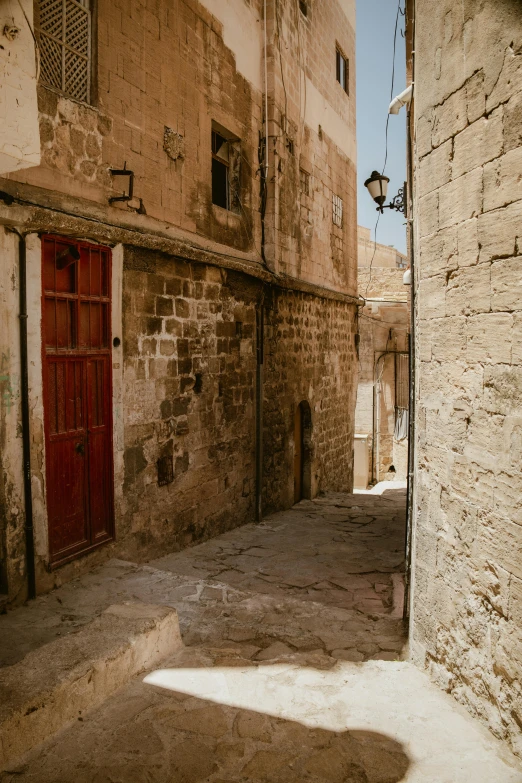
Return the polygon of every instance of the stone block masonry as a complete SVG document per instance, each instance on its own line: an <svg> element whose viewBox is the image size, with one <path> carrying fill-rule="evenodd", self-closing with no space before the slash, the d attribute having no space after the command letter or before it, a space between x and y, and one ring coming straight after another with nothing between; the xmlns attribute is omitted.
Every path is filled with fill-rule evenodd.
<svg viewBox="0 0 522 783"><path fill-rule="evenodd" d="M498 737L508 740L517 754L522 754L522 637L520 628L522 516L522 407L521 330L522 140L513 118L519 117L522 91L522 18L519 4L509 0L436 4L421 0L416 3L415 80L416 184L415 202L417 289L417 376L415 536L412 647L414 661L429 670L435 681L484 721Z"/></svg>
<svg viewBox="0 0 522 783"><path fill-rule="evenodd" d="M311 409L311 438L305 458L311 497L327 489L335 491L351 491L353 487L353 436L355 400L357 379L355 344L356 322L356 306L303 293L277 290L267 304L267 329L265 341L264 442L264 498L266 511L290 507L294 502L294 474L292 469L294 452L294 419L297 406L304 401Z"/></svg>
<svg viewBox="0 0 522 783"><path fill-rule="evenodd" d="M297 405L304 400L310 405L312 424L309 460L312 496L321 490L350 491L352 484L353 409L355 389L355 305L304 293L268 287L244 275L201 264L192 264L152 251L127 248L124 265L124 377L125 479L119 553L139 560L199 542L254 519L255 485L255 445L256 311L263 301L266 310L264 409L264 510L287 508L293 504L294 416ZM172 461L174 477L170 485L158 486L158 459Z"/></svg>
<svg viewBox="0 0 522 783"><path fill-rule="evenodd" d="M128 539L128 547L135 557L163 552L165 546L175 549L219 533L253 518L254 506L255 405L254 400L256 362L255 349L256 304L262 298L259 283L214 267L194 265L149 251L127 249L124 264L124 311L125 505L122 535ZM166 486L158 486L158 462L162 457L173 464L174 481Z"/></svg>
<svg viewBox="0 0 522 783"><path fill-rule="evenodd" d="M32 235L28 259L29 313L30 435L37 593L44 592L115 555L142 560L187 546L253 519L255 506L256 312L265 302L265 425L264 504L268 510L293 504L294 418L298 403L307 404L306 495L325 489L350 489L352 451L356 285L355 0L308 2L306 16L294 0L228 0L160 0L135 2L115 1L89 4L92 59L82 76L91 78L89 104L73 99L64 81L61 91L43 67L36 88L41 164L11 173L0 182L11 203L0 201L0 224ZM83 522L78 525L78 541L60 561L53 550L48 497L54 476L44 423L47 415L41 341L42 289L40 238L43 233L112 248L111 339L112 379L112 460L114 464L114 530L83 545ZM21 410L19 393L17 242L1 233L5 280L0 281L1 318L10 355L0 345L1 374L5 376L0 403L0 463L0 601L23 602L31 564L26 561L21 476ZM231 169L225 201L213 191L213 131L228 139ZM350 60L348 92L336 79L336 46ZM133 172L133 199L113 200L125 194L131 182L114 171ZM79 493L87 526L91 526L90 501ZM43 30L42 57L56 60L46 40ZM78 349L73 334L67 352ZM263 78L266 46L268 79ZM37 34L43 17L35 14ZM266 5L267 41L263 32Z"/></svg>

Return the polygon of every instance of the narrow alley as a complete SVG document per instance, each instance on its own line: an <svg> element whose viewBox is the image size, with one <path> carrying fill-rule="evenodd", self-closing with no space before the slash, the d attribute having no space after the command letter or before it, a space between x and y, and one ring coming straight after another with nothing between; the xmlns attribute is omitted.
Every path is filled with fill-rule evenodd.
<svg viewBox="0 0 522 783"><path fill-rule="evenodd" d="M456 781L520 783L522 776L507 753L422 673L404 660L406 639L402 615L404 491L383 485L371 492L346 495L331 493L269 517L261 525L248 525L200 545L142 566L116 560L0 618L0 634L5 641L0 679L2 692L16 688L27 700L2 711L5 754L10 737L26 737L28 752L8 765L0 780L42 783L126 783L131 780L153 783L233 783L237 781L349 783L452 783ZM159 607L176 607L183 640L172 653L124 682L98 706L63 717L61 731L31 749L40 706L50 702L56 705L81 691L89 670L106 664L94 655L96 621L102 618L154 612ZM69 680L52 671L65 663ZM79 662L81 675L76 681L69 674Z"/></svg>
<svg viewBox="0 0 522 783"><path fill-rule="evenodd" d="M0 0L0 783L522 783L522 0L28 0Z"/></svg>

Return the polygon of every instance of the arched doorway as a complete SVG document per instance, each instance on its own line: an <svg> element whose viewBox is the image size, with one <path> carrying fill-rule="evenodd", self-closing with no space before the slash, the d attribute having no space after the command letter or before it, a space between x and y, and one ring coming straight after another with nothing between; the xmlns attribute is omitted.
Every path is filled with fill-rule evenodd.
<svg viewBox="0 0 522 783"><path fill-rule="evenodd" d="M308 401L302 401L296 407L294 419L294 504L302 500L302 499L311 497L311 411Z"/></svg>

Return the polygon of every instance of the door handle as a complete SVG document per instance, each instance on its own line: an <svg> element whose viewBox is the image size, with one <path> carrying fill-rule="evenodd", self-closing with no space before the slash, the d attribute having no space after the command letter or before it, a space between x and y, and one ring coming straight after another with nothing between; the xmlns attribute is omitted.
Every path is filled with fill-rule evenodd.
<svg viewBox="0 0 522 783"><path fill-rule="evenodd" d="M83 456L85 453L85 446L83 442L79 442L75 444L75 452Z"/></svg>

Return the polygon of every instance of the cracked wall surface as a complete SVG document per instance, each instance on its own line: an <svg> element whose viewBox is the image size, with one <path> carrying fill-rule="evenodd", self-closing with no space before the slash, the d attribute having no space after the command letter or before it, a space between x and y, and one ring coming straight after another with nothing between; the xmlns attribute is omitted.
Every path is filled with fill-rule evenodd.
<svg viewBox="0 0 522 783"><path fill-rule="evenodd" d="M430 672L435 681L484 721L497 736L510 741L515 751L522 754L522 689L519 681L522 669L522 447L522 250L522 15L519 3L509 0L434 4L421 0L417 2L415 53L415 169L417 382L415 534L412 648L414 660Z"/></svg>

